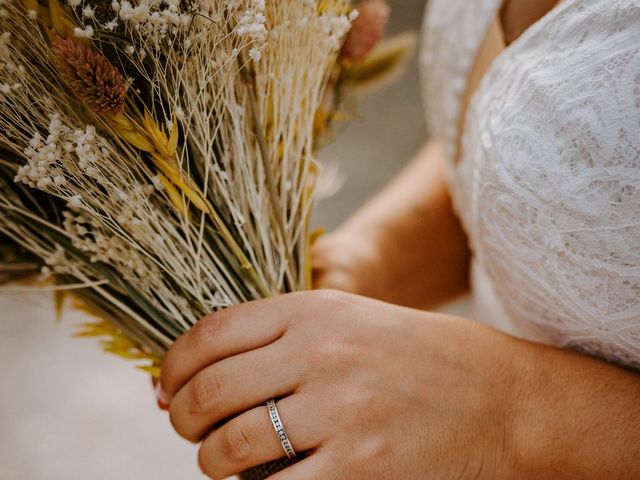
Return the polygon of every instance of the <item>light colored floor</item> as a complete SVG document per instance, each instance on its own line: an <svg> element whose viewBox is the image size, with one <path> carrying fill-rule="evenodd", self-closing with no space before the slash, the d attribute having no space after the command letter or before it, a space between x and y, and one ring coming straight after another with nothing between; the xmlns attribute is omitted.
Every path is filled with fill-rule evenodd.
<svg viewBox="0 0 640 480"><path fill-rule="evenodd" d="M73 326L82 320L80 315L68 315L63 323L57 324L51 313L51 304L37 294L21 295L0 296L0 478L4 480L70 480L195 479L202 478L196 466L194 449L172 432L165 415L154 407L152 391L148 377L117 358L100 353L94 341L72 339Z"/></svg>
<svg viewBox="0 0 640 480"><path fill-rule="evenodd" d="M165 414L155 408L148 378L120 360L101 353L92 340L76 340L70 338L74 325L83 320L78 314L69 315L60 325L53 319L50 302L41 295L0 294L0 479L13 480L141 480L202 479L196 465L195 448L180 440L172 431ZM416 69L413 65L405 78L392 88L366 100L361 106L362 120L352 125L336 144L325 151L322 158L339 162L348 181L342 191L319 206L314 222L332 229L393 176L424 141L424 130ZM396 2L392 28L396 30L407 27L418 28L425 0L405 0Z"/></svg>

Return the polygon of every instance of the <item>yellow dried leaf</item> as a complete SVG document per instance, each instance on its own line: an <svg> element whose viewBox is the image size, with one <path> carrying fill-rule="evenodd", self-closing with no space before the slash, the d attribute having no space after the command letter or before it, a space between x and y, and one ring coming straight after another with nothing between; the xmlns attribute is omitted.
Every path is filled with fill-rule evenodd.
<svg viewBox="0 0 640 480"><path fill-rule="evenodd" d="M73 291L68 291L69 295L71 299L71 307L75 310L77 310L95 318L102 319L100 311L91 306L91 305L76 295L75 295ZM81 326L94 325L95 323L89 324L81 324Z"/></svg>
<svg viewBox="0 0 640 480"><path fill-rule="evenodd" d="M75 333L73 335L74 338L95 337L114 334L111 328L106 328L96 325L93 326L85 327L85 329Z"/></svg>
<svg viewBox="0 0 640 480"><path fill-rule="evenodd" d="M331 13L333 14L346 15L352 11L354 7L344 0L318 0L318 12L321 14Z"/></svg>
<svg viewBox="0 0 640 480"><path fill-rule="evenodd" d="M22 2L24 6L27 11L31 10L35 11L39 11L39 5L37 0L22 0Z"/></svg>
<svg viewBox="0 0 640 480"><path fill-rule="evenodd" d="M355 64L349 63L344 63L345 72L351 80L355 82L358 93L366 92L384 87L402 75L416 47L417 37L414 32L407 32L383 41L361 62Z"/></svg>
<svg viewBox="0 0 640 480"><path fill-rule="evenodd" d="M210 213L212 209L199 189L193 184L193 180L184 176L178 169L176 166L171 163L165 158L157 154L153 154L152 157L154 165L167 177L169 181L179 189L194 205L197 208L205 213Z"/></svg>
<svg viewBox="0 0 640 480"><path fill-rule="evenodd" d="M134 350L138 350L133 342L128 338L118 334L117 336L114 336L106 340L103 340L102 344L106 347L118 349Z"/></svg>
<svg viewBox="0 0 640 480"><path fill-rule="evenodd" d="M70 38L74 36L74 31L77 26L73 20L58 1L59 0L49 0L49 12L52 25L56 33L63 38Z"/></svg>
<svg viewBox="0 0 640 480"><path fill-rule="evenodd" d="M121 113L117 114L110 114L106 115L110 122L116 125L121 128L129 130L135 130L135 126L133 122L125 115Z"/></svg>
<svg viewBox="0 0 640 480"><path fill-rule="evenodd" d="M176 157L179 135L179 129L177 123L177 119L175 113L174 113L172 121L172 127L169 138L167 148L167 154L172 157Z"/></svg>
<svg viewBox="0 0 640 480"><path fill-rule="evenodd" d="M65 301L68 295L68 292L64 290L54 290L54 296L55 314L57 321L61 321L63 315L64 309Z"/></svg>
<svg viewBox="0 0 640 480"><path fill-rule="evenodd" d="M188 215L188 209L186 203L183 198L179 191L175 188L174 184L169 181L164 175L160 174L158 176L164 188L168 195L171 202L174 206L180 213L183 217Z"/></svg>
<svg viewBox="0 0 640 480"><path fill-rule="evenodd" d="M324 236L326 232L324 228L319 228L310 233L309 237L309 241L311 245L315 244L315 242L323 236Z"/></svg>
<svg viewBox="0 0 640 480"><path fill-rule="evenodd" d="M151 377L155 379L159 379L161 375L161 369L162 368L157 365L151 365L147 366L139 366L136 368L147 373L151 375Z"/></svg>
<svg viewBox="0 0 640 480"><path fill-rule="evenodd" d="M146 136L136 131L120 128L116 125L114 125L117 132L120 135L121 139L138 149L145 152L150 153L155 152L155 147L149 140Z"/></svg>
<svg viewBox="0 0 640 480"><path fill-rule="evenodd" d="M155 145L158 151L170 157L175 156L169 154L169 141L162 127L161 129L146 109L142 121L145 132Z"/></svg>
<svg viewBox="0 0 640 480"><path fill-rule="evenodd" d="M103 350L108 353L114 354L115 355L126 360L140 360L145 358L135 352L133 352L127 349L123 349L112 347L103 344Z"/></svg>
<svg viewBox="0 0 640 480"><path fill-rule="evenodd" d="M108 353L113 354L125 359L133 361L148 361L150 365L142 365L137 367L154 375L154 369L161 363L161 359L156 355L145 351L141 349L117 327L104 319L94 322L88 322L78 325L82 329L72 336L79 338L83 338L102 337L103 339L100 343L103 350ZM80 300L79 304L86 303Z"/></svg>
<svg viewBox="0 0 640 480"><path fill-rule="evenodd" d="M38 14L38 20L40 24L44 27L49 38L52 43L55 39L55 33L52 33L52 24L51 19L48 8L43 6L39 5L37 10Z"/></svg>

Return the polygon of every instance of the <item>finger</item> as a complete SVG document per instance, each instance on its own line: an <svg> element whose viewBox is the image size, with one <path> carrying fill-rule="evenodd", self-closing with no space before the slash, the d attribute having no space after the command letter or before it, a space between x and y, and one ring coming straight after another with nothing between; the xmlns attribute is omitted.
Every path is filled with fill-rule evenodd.
<svg viewBox="0 0 640 480"><path fill-rule="evenodd" d="M210 434L202 444L199 453L200 465L205 474L214 478L222 478L242 472L258 465L283 458L285 454L279 438L273 426L266 405L251 410L233 419ZM299 453L319 447L324 442L322 420L318 414L318 410L309 397L303 394L295 394L276 402L279 414L294 449Z"/></svg>
<svg viewBox="0 0 640 480"><path fill-rule="evenodd" d="M294 313L287 296L247 303L211 314L199 322L189 331L176 341L167 353L162 368L161 383L166 399L171 399L182 386L198 371L215 362L231 356L270 344L284 334L288 321Z"/></svg>
<svg viewBox="0 0 640 480"><path fill-rule="evenodd" d="M318 451L301 461L279 472L268 477L267 480L313 480L320 479L327 480L341 478L345 477L334 476L330 477L328 472L331 470L331 464L328 454L322 451Z"/></svg>
<svg viewBox="0 0 640 480"><path fill-rule="evenodd" d="M169 410L170 404L165 400L161 385L158 379L154 378L152 380L152 385L156 399L158 407L159 408L166 411Z"/></svg>
<svg viewBox="0 0 640 480"><path fill-rule="evenodd" d="M271 398L276 398L294 393L302 377L302 371L291 359L291 353L277 342L271 345L222 360L200 371L175 395L170 408L170 415L173 426L180 435L193 442L198 442L216 423L266 402Z"/></svg>

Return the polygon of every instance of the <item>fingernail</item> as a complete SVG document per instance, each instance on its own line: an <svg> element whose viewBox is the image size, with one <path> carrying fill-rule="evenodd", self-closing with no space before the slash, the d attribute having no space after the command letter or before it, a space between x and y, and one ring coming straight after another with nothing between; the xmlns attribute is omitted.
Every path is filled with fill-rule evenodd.
<svg viewBox="0 0 640 480"><path fill-rule="evenodd" d="M155 388L155 392L157 400L158 407L163 410L168 410L170 406L171 399L167 392L163 389L161 383L157 381Z"/></svg>

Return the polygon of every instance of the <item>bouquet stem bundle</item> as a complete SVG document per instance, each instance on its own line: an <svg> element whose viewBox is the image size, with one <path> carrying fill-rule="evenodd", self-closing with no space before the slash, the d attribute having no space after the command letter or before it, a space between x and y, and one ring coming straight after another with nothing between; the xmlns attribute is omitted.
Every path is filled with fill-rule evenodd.
<svg viewBox="0 0 640 480"><path fill-rule="evenodd" d="M0 189L0 233L44 262L46 274L76 290L86 307L111 320L137 347L135 354L157 359L175 339L206 313L242 302L308 287L308 222L317 170L314 160L315 119L345 34L350 29L347 0L296 1L214 0L192 2L145 0L135 4L102 0L92 4L71 0L64 6L57 0L2 0L0 20ZM103 332L107 325L88 326L87 334Z"/></svg>

